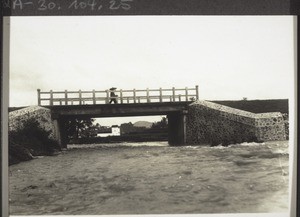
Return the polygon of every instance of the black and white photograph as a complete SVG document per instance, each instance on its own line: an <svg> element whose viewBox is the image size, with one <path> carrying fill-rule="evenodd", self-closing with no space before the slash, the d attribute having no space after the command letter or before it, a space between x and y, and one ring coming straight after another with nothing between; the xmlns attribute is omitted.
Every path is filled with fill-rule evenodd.
<svg viewBox="0 0 300 217"><path fill-rule="evenodd" d="M290 16L35 16L17 16L4 19L4 26L9 24L9 120L8 133L9 165L9 212L11 216L32 215L103 215L168 214L206 214L277 213L279 217L290 216L292 167L294 160L294 91L295 57L294 18Z"/></svg>

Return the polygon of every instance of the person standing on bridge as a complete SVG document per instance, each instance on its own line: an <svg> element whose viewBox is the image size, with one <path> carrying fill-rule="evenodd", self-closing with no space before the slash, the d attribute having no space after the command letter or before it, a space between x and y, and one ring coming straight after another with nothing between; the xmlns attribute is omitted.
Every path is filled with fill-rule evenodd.
<svg viewBox="0 0 300 217"><path fill-rule="evenodd" d="M113 87L111 88L110 89L110 99L109 103L110 105L113 101L116 105L118 103L116 98L119 96L115 94L115 90L118 88Z"/></svg>

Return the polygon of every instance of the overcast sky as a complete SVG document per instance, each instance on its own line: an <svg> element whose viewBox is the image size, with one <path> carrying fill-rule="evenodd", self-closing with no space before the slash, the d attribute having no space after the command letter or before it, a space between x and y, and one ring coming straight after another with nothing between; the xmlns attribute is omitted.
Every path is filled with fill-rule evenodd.
<svg viewBox="0 0 300 217"><path fill-rule="evenodd" d="M114 86L124 89L133 89L183 87L192 87L199 85L199 99L214 100L239 100L245 97L249 99L280 99L292 97L294 68L293 55L293 18L289 16L138 16L79 16L77 17L11 17L10 48L10 106L37 105L37 88L45 91L54 90L104 90Z"/></svg>

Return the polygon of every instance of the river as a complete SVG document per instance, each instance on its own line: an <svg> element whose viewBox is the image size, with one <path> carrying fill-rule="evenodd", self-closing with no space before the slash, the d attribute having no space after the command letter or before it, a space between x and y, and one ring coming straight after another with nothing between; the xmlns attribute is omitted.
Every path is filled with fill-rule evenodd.
<svg viewBox="0 0 300 217"><path fill-rule="evenodd" d="M67 150L55 156L47 156L10 166L10 214L15 215L89 215L112 214L175 214L210 213L242 213L265 212L288 212L289 162L288 141L281 142L246 143L223 147L193 146L171 147L165 142L104 144L82 145L69 145Z"/></svg>

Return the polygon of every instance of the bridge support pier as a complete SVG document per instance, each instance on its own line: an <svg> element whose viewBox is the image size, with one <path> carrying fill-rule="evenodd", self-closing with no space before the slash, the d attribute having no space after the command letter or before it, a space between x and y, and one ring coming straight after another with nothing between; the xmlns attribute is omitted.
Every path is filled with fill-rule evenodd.
<svg viewBox="0 0 300 217"><path fill-rule="evenodd" d="M64 120L60 118L55 118L57 119L53 119L53 121L55 132L56 138L58 143L62 149L68 148L67 147L67 136L65 126L65 120Z"/></svg>
<svg viewBox="0 0 300 217"><path fill-rule="evenodd" d="M169 144L173 146L185 145L186 143L186 116L187 112L185 111L181 112L172 113L167 115L168 121L168 136Z"/></svg>

